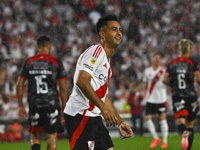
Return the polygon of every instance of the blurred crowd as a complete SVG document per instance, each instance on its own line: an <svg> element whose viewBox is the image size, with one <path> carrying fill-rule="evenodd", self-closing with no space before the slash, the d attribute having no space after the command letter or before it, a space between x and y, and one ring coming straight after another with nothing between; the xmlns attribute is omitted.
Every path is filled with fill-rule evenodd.
<svg viewBox="0 0 200 150"><path fill-rule="evenodd" d="M17 102L15 89L19 72L24 60L36 54L35 47L36 38L41 34L45 34L49 35L53 43L51 54L54 57L60 57L68 74L69 85L68 92L70 95L73 81L72 80L76 62L79 55L89 46L98 42L99 38L95 30L95 24L98 18L106 14L115 14L118 18L123 30L123 39L121 44L114 53L111 58L112 71L113 75L109 83L109 96L115 105L118 112L122 113L131 111L127 103L128 97L140 89L140 83L144 69L150 65L150 59L155 52L160 52L162 55L162 64L165 66L173 59L179 55L177 42L183 38L188 38L194 42L192 49L192 55L197 61L200 53L200 1L196 0L142 0L138 1L128 0L73 0L69 1L63 0L47 0L43 1L39 0L1 0L0 7L0 117L11 119L17 119ZM27 94L24 94L24 103L28 111ZM24 93L28 93L26 87Z"/></svg>

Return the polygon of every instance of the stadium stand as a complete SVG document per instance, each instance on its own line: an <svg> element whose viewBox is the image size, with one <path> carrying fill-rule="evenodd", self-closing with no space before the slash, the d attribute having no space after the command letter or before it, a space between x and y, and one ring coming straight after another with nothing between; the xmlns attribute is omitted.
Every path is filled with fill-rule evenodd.
<svg viewBox="0 0 200 150"><path fill-rule="evenodd" d="M119 18L123 31L123 39L122 43L117 49L111 59L111 63L113 70L112 78L109 84L110 91L109 96L111 100L116 101L117 93L122 92L126 101L130 91L134 85L129 83L137 83L141 81L142 74L145 67L149 66L149 62L152 55L155 51L159 51L163 55L162 62L164 66L178 55L178 47L177 43L181 38L190 38L194 43L192 50L193 57L198 60L200 52L200 1L196 0L189 1L173 0L164 1L162 0L142 0L138 1L126 0L75 0L71 1L59 0L47 0L43 1L37 0L31 0L27 1L19 0L2 0L0 4L0 125L11 124L11 120L18 119L17 112L17 103L15 87L18 73L23 61L29 57L35 55L35 38L41 34L48 34L52 39L53 45L51 53L52 57L60 57L68 74L68 78L71 84L78 55L88 46L98 41L98 37L94 34L95 32L94 25L99 17L105 14L115 14ZM168 101L169 107L168 114L173 125L173 120L170 95L168 95ZM122 108L121 113L129 122L130 116L130 112L127 108ZM70 83L68 93L72 92ZM25 126L27 122L18 121ZM24 98L24 103L27 103L26 98Z"/></svg>

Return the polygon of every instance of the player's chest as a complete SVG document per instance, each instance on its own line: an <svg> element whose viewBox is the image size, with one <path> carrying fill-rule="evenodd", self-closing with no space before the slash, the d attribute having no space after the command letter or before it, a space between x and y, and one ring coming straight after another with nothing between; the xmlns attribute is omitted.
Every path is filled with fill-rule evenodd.
<svg viewBox="0 0 200 150"><path fill-rule="evenodd" d="M159 70L155 71L154 70L150 70L147 74L147 79L151 82L155 82L159 81L162 77L164 72L163 70Z"/></svg>
<svg viewBox="0 0 200 150"><path fill-rule="evenodd" d="M112 74L111 67L110 69L110 64L108 62L104 61L103 64L102 62L100 66L99 64L99 66L96 70L94 76L95 74L96 79L97 79L102 82L107 82L110 78Z"/></svg>

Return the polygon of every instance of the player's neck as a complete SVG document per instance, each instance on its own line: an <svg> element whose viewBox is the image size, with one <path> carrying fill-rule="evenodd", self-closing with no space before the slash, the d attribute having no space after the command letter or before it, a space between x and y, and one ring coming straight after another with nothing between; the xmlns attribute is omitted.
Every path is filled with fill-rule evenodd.
<svg viewBox="0 0 200 150"><path fill-rule="evenodd" d="M49 54L49 50L44 48L43 48L41 49L40 49L38 54L50 55Z"/></svg>
<svg viewBox="0 0 200 150"><path fill-rule="evenodd" d="M152 67L155 71L156 70L161 66L152 65Z"/></svg>
<svg viewBox="0 0 200 150"><path fill-rule="evenodd" d="M109 59L112 54L115 50L116 49L112 47L104 42L99 41L101 42L100 43L105 51L106 55L107 55L107 59Z"/></svg>
<svg viewBox="0 0 200 150"><path fill-rule="evenodd" d="M189 57L191 55L189 54L183 54L179 57Z"/></svg>

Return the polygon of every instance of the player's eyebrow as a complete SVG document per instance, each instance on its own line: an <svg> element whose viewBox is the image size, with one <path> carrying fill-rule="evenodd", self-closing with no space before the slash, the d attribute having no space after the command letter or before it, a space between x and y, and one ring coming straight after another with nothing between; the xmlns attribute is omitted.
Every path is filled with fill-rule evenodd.
<svg viewBox="0 0 200 150"><path fill-rule="evenodd" d="M118 27L112 27L112 29L116 30L117 28L118 30ZM120 27L119 26L119 30L122 31L122 28Z"/></svg>

